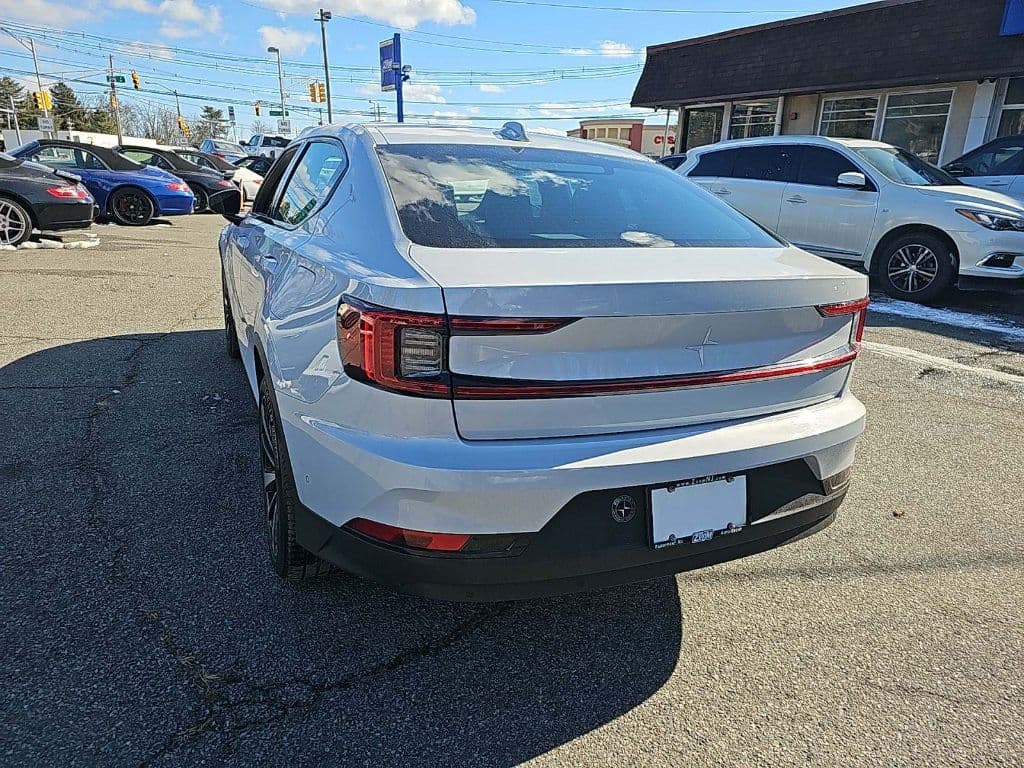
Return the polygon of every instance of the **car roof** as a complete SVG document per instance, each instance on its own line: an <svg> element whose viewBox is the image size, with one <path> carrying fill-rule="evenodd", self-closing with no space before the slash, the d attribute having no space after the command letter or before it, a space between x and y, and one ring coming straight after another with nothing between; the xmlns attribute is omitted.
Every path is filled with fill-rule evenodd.
<svg viewBox="0 0 1024 768"><path fill-rule="evenodd" d="M829 137L814 135L802 135L797 134L725 140L691 149L688 153L700 154L706 152L738 147L783 144L793 144L811 146L869 147L892 148L890 144L873 140Z"/></svg>
<svg viewBox="0 0 1024 768"><path fill-rule="evenodd" d="M401 144L452 144L514 146L562 150L620 157L651 162L641 154L629 149L591 140L573 138L525 128L526 141L509 140L498 135L496 128L443 126L402 123L374 123L324 126L302 137L302 141L319 136L339 136L346 132L366 136L374 145Z"/></svg>

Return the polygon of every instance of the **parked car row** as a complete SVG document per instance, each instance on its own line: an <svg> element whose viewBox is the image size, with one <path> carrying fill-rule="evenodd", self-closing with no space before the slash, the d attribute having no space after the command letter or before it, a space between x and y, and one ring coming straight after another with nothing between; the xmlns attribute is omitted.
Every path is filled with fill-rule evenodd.
<svg viewBox="0 0 1024 768"><path fill-rule="evenodd" d="M147 224L156 217L183 215L199 212L234 213L240 209L242 193L233 178L236 169L225 177L225 171L202 168L169 149L125 145L111 148L65 140L39 139L16 148L0 162L0 245L17 245L25 241L35 229L52 230L88 228L95 217L107 218L121 225L138 226Z"/></svg>
<svg viewBox="0 0 1024 768"><path fill-rule="evenodd" d="M672 157L665 163L769 230L801 248L830 259L857 264L873 276L891 297L922 302L936 301L962 277L1006 282L1024 280L1024 202L1009 195L1024 195L1024 143L1021 136L998 139L951 163L943 170L902 149L876 141L805 136L780 136L724 142L703 146Z"/></svg>

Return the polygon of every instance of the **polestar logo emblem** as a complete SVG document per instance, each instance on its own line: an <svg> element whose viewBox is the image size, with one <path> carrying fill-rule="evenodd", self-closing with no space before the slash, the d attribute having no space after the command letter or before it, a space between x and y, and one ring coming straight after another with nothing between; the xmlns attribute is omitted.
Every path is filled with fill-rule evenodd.
<svg viewBox="0 0 1024 768"><path fill-rule="evenodd" d="M705 362L704 357L704 349L710 346L718 346L717 342L711 341L712 329L709 325L703 341L699 344L684 347L686 350L695 351L698 355L701 367L703 367Z"/></svg>

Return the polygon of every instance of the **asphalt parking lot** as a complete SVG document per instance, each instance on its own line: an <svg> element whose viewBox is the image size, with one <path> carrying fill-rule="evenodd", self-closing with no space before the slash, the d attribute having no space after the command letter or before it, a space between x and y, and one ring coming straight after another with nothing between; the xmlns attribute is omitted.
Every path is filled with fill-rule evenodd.
<svg viewBox="0 0 1024 768"><path fill-rule="evenodd" d="M0 456L5 532L0 538L1 764L11 766L401 765L542 766L980 766L1024 765L1024 527L1021 523L1024 443L1024 315L1020 296L963 295L945 312L931 313L882 301L872 314L854 388L870 412L852 490L837 522L823 533L780 550L689 574L591 594L510 604L457 605L403 596L339 573L298 587L281 583L267 565L259 519L255 409L242 372L224 353L216 238L222 219L196 216L142 229L96 227L102 243L93 249L0 252Z"/></svg>

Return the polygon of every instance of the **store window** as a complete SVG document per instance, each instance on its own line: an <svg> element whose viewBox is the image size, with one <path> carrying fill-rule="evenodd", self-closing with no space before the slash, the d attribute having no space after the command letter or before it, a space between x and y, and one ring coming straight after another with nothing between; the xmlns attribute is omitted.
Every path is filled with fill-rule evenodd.
<svg viewBox="0 0 1024 768"><path fill-rule="evenodd" d="M887 99L881 137L882 141L904 149L933 164L938 162L947 123L953 91L945 90L920 93L890 94Z"/></svg>
<svg viewBox="0 0 1024 768"><path fill-rule="evenodd" d="M607 128L602 127L596 129L596 134L597 138L607 138Z"/></svg>
<svg viewBox="0 0 1024 768"><path fill-rule="evenodd" d="M756 137L771 136L775 134L778 100L760 102L741 102L733 104L729 128L729 139Z"/></svg>
<svg viewBox="0 0 1024 768"><path fill-rule="evenodd" d="M1024 77L1010 78L1001 114L997 137L1024 134Z"/></svg>
<svg viewBox="0 0 1024 768"><path fill-rule="evenodd" d="M848 98L826 99L823 104L822 116L819 131L820 135L832 137L872 139L878 108L878 97L856 97Z"/></svg>
<svg viewBox="0 0 1024 768"><path fill-rule="evenodd" d="M685 113L685 150L717 142L721 139L724 116L724 106L715 106L689 109Z"/></svg>

